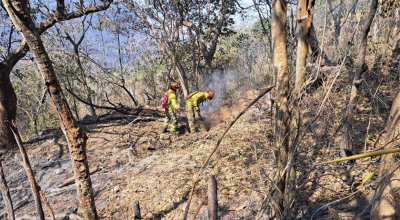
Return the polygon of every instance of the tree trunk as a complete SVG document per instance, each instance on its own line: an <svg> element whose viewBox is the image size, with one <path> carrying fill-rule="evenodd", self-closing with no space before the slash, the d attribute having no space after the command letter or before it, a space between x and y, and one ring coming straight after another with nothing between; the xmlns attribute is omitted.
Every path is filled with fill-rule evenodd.
<svg viewBox="0 0 400 220"><path fill-rule="evenodd" d="M332 15L334 23L335 32L335 40L337 44L339 43L339 39L341 30L341 26L342 12L342 1L339 1L338 4L338 10L336 15ZM332 1L328 1L329 5L329 10L331 11L335 10L334 9L332 5Z"/></svg>
<svg viewBox="0 0 400 220"><path fill-rule="evenodd" d="M398 161L399 156L398 153L388 154L381 157L380 169L378 179L380 179L375 194L376 199L371 210L371 220L396 219L400 219L400 214L399 210L400 202L400 191L398 190L400 186L400 165ZM385 143L388 148L399 147L400 141L398 137L400 134L400 91L399 91L393 103L387 123L386 130L387 131Z"/></svg>
<svg viewBox="0 0 400 220"><path fill-rule="evenodd" d="M275 203L279 205L279 210L274 210L274 215L278 215L278 213L283 213L285 205L283 198L285 191L285 184L286 180L285 167L287 163L288 153L288 144L289 139L288 136L290 124L290 116L288 106L289 75L288 71L287 48L286 17L287 4L286 0L273 0L272 13L272 30L273 48L274 52L273 57L274 69L276 76L276 89L277 87L275 103L276 114L275 135L275 145L278 155L275 155L278 166L277 178L276 180L279 191L275 190L273 197Z"/></svg>
<svg viewBox="0 0 400 220"><path fill-rule="evenodd" d="M378 0L372 0L370 7L370 11L364 25L362 33L360 40L359 52L352 85L351 91L350 98L343 120L343 124L341 137L340 144L340 152L342 157L352 156L351 136L352 130L354 109L357 103L358 97L358 91L359 87L362 82L362 75L368 68L365 62L366 51L367 43L367 37L373 20L377 9Z"/></svg>
<svg viewBox="0 0 400 220"><path fill-rule="evenodd" d="M310 44L310 32L312 25L313 13L315 0L310 1L306 0L299 0L298 3L297 21L298 23L298 40L297 49L296 70L295 85L293 93L293 102L291 124L291 129L289 145L289 158L291 159L290 163L294 164L295 155L296 147L298 143L298 139L301 123L301 100L305 83L306 67L306 62L308 51ZM288 197L289 204L292 204L295 198L295 168L293 165L291 168L290 175L287 186L290 189Z"/></svg>
<svg viewBox="0 0 400 220"><path fill-rule="evenodd" d="M17 104L17 98L11 83L10 78L10 73L11 69L4 65L0 63L0 151L6 151L7 149L16 148L16 142L12 132L9 128L4 122L5 119L10 120L14 120L16 116Z"/></svg>
<svg viewBox="0 0 400 220"><path fill-rule="evenodd" d="M0 150L5 149L13 148L17 146L14 137L12 133L6 124L4 124L4 119L12 120L15 119L17 106L17 99L10 80L10 72L19 60L24 57L29 50L28 43L24 39L13 52L9 53L7 57L0 63ZM54 25L58 21L69 20L89 14L107 9L111 4L113 0L107 0L103 2L103 5L99 6L91 6L78 11L74 11L64 15L65 7L63 0L57 0L57 9L52 15L45 19L36 26L39 34L41 34Z"/></svg>
<svg viewBox="0 0 400 220"><path fill-rule="evenodd" d="M188 82L184 68L177 57L176 58L177 54L174 53L173 55L174 57L174 64L176 68L175 68L178 74L179 82L180 80L182 90L185 98L186 97L189 95L189 91Z"/></svg>
<svg viewBox="0 0 400 220"><path fill-rule="evenodd" d="M46 86L59 114L60 123L63 129L68 142L70 153L78 191L79 203L79 212L84 219L98 219L94 201L91 180L89 174L89 170L86 152L86 143L88 136L86 131L82 128L78 127L74 119L68 104L63 95L61 88L54 71L53 67L42 42L39 33L34 25L34 24L29 12L27 0L17 0L13 2L13 11L8 11L9 16L13 18L13 23L22 34L27 42L42 75ZM4 5L8 5L8 0L2 0Z"/></svg>

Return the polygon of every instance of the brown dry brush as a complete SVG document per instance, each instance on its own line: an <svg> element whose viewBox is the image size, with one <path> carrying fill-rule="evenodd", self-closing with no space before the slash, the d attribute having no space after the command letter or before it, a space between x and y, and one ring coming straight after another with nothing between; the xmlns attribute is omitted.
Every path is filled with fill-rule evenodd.
<svg viewBox="0 0 400 220"><path fill-rule="evenodd" d="M187 219L187 215L190 205L193 196L194 190L198 182L200 175L203 173L204 169L207 165L211 157L215 152L222 141L225 135L237 120L253 105L261 98L270 91L271 91L274 86L275 85L271 85L264 89L265 90L260 93L258 97L253 100L249 105L238 114L235 118L227 127L221 135L217 141L217 142L214 147L209 154L199 171L194 177L192 181L192 188L189 197L187 205L185 209L185 211L183 219L185 220Z"/></svg>

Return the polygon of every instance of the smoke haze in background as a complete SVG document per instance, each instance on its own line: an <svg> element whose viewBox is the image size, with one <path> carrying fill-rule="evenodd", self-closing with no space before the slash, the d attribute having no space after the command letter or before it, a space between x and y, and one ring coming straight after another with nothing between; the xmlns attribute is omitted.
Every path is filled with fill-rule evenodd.
<svg viewBox="0 0 400 220"><path fill-rule="evenodd" d="M210 90L214 92L214 96L213 100L205 102L199 106L201 111L202 116L204 120L200 121L198 117L195 122L199 124L208 131L213 127L223 122L225 118L231 114L230 108L229 107L232 102L232 100L228 98L232 95L232 90L237 83L236 78L237 78L234 72L229 71L221 72L216 71L210 75L205 77L203 85L204 86L201 92L209 91Z"/></svg>
<svg viewBox="0 0 400 220"><path fill-rule="evenodd" d="M226 100L226 97L229 92L234 85L236 81L236 77L233 73L229 72L225 74L221 72L214 72L210 75L205 77L204 81L204 85L206 85L206 86L204 90L206 91L210 90L214 92L214 96L213 100L209 101L202 106L204 111L212 111L217 109L228 102L230 100Z"/></svg>

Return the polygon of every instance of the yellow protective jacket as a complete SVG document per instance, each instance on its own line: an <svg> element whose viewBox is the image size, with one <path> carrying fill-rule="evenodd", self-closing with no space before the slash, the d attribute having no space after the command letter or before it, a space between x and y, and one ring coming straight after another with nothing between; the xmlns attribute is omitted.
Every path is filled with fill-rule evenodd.
<svg viewBox="0 0 400 220"><path fill-rule="evenodd" d="M168 108L169 111L174 111L179 109L179 105L177 104L176 95L176 91L175 91L171 89L169 89L168 92L169 93L168 98L169 107Z"/></svg>
<svg viewBox="0 0 400 220"><path fill-rule="evenodd" d="M208 93L206 92L196 92L195 94L190 97L190 98L186 100L187 105L193 106L198 113L200 110L198 106L203 102L207 100L208 96Z"/></svg>

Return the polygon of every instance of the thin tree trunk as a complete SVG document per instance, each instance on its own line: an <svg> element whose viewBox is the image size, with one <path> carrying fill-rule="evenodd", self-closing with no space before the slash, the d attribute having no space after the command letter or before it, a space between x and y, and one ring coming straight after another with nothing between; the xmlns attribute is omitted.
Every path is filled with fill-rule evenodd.
<svg viewBox="0 0 400 220"><path fill-rule="evenodd" d="M0 64L0 110L0 134L0 149L16 147L16 143L12 133L6 124L3 123L4 119L11 120L15 119L17 104L17 99L9 77L11 71L20 59L22 59L29 50L27 42L24 39L15 50L8 54L8 55ZM53 14L40 22L36 27L40 35L59 21L68 20L107 9L112 4L112 0L103 1L103 5L84 8L65 14L65 5L63 0L57 0L57 9Z"/></svg>
<svg viewBox="0 0 400 220"><path fill-rule="evenodd" d="M61 27L64 31L66 35L67 41L68 39L73 46L75 59L78 66L79 71L81 75L81 80L80 80L83 86L85 95L88 103L93 104L90 92L90 89L87 83L86 78L86 74L81 61L79 54L79 47L83 40L84 40L85 34L88 29L84 27L84 24L86 17L85 17L82 22L83 32L79 40L76 43L73 39L69 34L63 24L60 22ZM89 105L90 110L92 118L97 118L97 117L94 106L93 105Z"/></svg>
<svg viewBox="0 0 400 220"><path fill-rule="evenodd" d="M338 10L336 14L337 15L332 15L334 23L335 32L335 40L337 44L339 44L339 40L341 29L342 10L342 6L343 2L342 1L338 1ZM334 11L332 3L332 1L328 1L329 5L329 9L331 12Z"/></svg>
<svg viewBox="0 0 400 220"><path fill-rule="evenodd" d="M274 53L273 56L274 69L276 76L276 92L275 105L276 113L275 120L276 118L275 131L275 146L280 155L275 155L277 160L278 168L276 183L278 189L273 193L273 198L278 207L274 207L273 213L276 217L284 212L284 202L283 197L285 193L285 185L286 181L285 166L287 165L288 157L288 144L289 139L288 137L290 125L290 116L288 106L289 75L288 72L287 47L286 17L287 5L286 0L272 0L272 33Z"/></svg>
<svg viewBox="0 0 400 220"><path fill-rule="evenodd" d="M21 163L25 169L31 186L37 212L38 215L40 220L44 220L45 219L43 210L40 197L40 188L35 179L34 174L31 167L28 156L27 155L24 147L18 130L16 125L15 125L14 121L7 121L8 125L12 131L15 138L19 147L23 160Z"/></svg>
<svg viewBox="0 0 400 220"><path fill-rule="evenodd" d="M296 70L295 85L293 93L293 101L290 136L289 147L289 159L291 164L295 163L295 156L296 147L298 143L298 139L301 123L301 100L305 83L306 67L306 62L308 51L310 44L310 32L312 25L313 14L314 6L314 0L309 1L307 0L299 0L297 9L298 33L297 55L296 64ZM295 197L296 187L295 180L296 179L295 172L295 167L291 165L291 169L289 175L287 187L289 188L288 199L289 204L293 204ZM284 210L287 211L286 216L290 214L288 210Z"/></svg>
<svg viewBox="0 0 400 220"><path fill-rule="evenodd" d="M79 45L75 45L74 43L74 50L76 61L78 65L81 74L81 78L84 90L86 97L88 103L92 104L93 103L92 100L89 87L86 80L86 76L85 71L83 67L79 56L79 52L78 49ZM97 116L94 107L91 105L88 107L90 108L91 116L95 118L97 118Z"/></svg>
<svg viewBox="0 0 400 220"><path fill-rule="evenodd" d="M40 38L40 36L30 16L27 0L15 0L13 3L13 11L8 11L9 16L13 18L13 23L22 34L27 42L42 75L46 86L52 98L58 112L61 125L68 142L73 168L75 175L78 192L79 202L79 212L83 217L85 219L98 219L94 201L94 198L86 153L86 143L88 136L87 132L82 128L77 126L67 102L64 97L59 83L48 55ZM4 5L8 5L8 0L2 0ZM16 17L13 16L15 12Z"/></svg>
<svg viewBox="0 0 400 220"><path fill-rule="evenodd" d="M367 65L366 65L365 61L367 42L367 37L373 20L377 9L378 0L372 0L371 2L369 15L366 19L360 40L359 51L355 72L352 84L350 99L348 104L346 110L343 120L343 124L341 137L340 144L340 152L342 157L352 156L352 149L351 140L353 120L354 110L356 106L359 94L358 88L362 82L362 74L369 69Z"/></svg>
<svg viewBox="0 0 400 220"><path fill-rule="evenodd" d="M399 210L400 202L399 196L400 178L400 165L398 161L398 153L393 153L382 156L378 178L379 180L375 194L375 199L371 212L371 220L392 219L400 219L400 214ZM393 103L387 123L386 130L387 132L385 141L387 148L399 147L400 143L399 134L400 136L400 91L399 91Z"/></svg>
<svg viewBox="0 0 400 220"><path fill-rule="evenodd" d="M181 83L181 87L185 98L186 97L189 95L189 89L186 74L182 65L179 60L176 56L176 54L174 54L174 64L176 68L175 68L178 74L178 77Z"/></svg>
<svg viewBox="0 0 400 220"><path fill-rule="evenodd" d="M0 160L0 189L2 196L4 202L5 208L8 214L8 219L10 220L14 220L15 218L14 212L13 210L13 206L9 190L4 174L1 162Z"/></svg>

